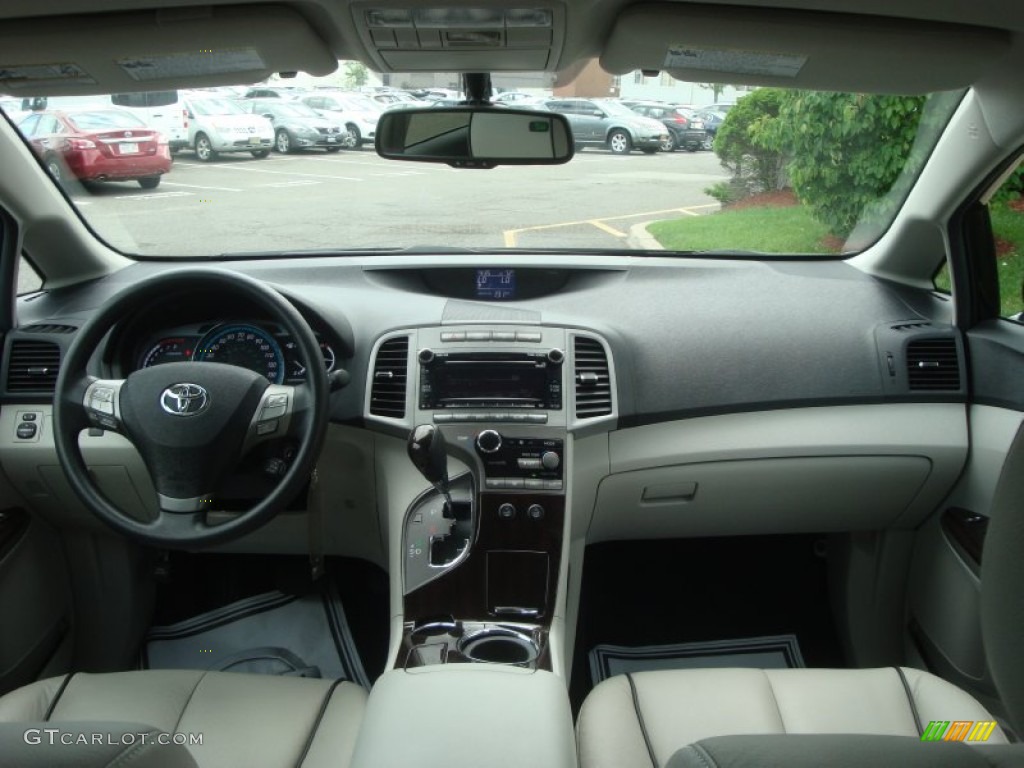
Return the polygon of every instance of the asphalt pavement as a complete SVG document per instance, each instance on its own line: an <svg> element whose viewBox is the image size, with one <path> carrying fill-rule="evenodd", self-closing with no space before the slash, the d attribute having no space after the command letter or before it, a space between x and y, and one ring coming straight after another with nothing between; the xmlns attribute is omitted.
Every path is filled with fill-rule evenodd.
<svg viewBox="0 0 1024 768"><path fill-rule="evenodd" d="M156 190L143 190L132 182L99 184L72 195L82 213L111 245L127 253L182 256L259 251L382 248L416 245L488 248L628 248L637 242L628 234L646 221L712 212L719 206L703 190L727 177L713 152L617 155L589 148L561 166L506 166L488 170L462 170L443 165L383 160L368 148L331 154L315 151L257 159L247 154L224 155L212 162L200 163L190 151L177 153L173 167Z"/></svg>

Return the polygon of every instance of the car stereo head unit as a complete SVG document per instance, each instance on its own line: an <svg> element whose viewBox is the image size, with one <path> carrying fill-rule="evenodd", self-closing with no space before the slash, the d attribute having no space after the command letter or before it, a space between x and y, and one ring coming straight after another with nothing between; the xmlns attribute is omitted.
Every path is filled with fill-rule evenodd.
<svg viewBox="0 0 1024 768"><path fill-rule="evenodd" d="M513 408L558 410L562 409L562 365L565 354L557 348L543 352L470 352L448 353L424 349L419 351L420 375L419 408L436 410L454 408Z"/></svg>

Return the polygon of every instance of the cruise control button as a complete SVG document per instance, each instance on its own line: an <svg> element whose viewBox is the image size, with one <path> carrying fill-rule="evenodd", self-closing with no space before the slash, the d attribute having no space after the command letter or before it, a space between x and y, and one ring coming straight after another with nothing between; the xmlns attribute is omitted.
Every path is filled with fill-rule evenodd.
<svg viewBox="0 0 1024 768"><path fill-rule="evenodd" d="M274 433L278 427L278 421L274 420L268 422L257 424L257 435L261 436Z"/></svg>
<svg viewBox="0 0 1024 768"><path fill-rule="evenodd" d="M288 400L288 395L283 393L279 394L273 394L268 396L266 402L267 406L287 406Z"/></svg>
<svg viewBox="0 0 1024 768"><path fill-rule="evenodd" d="M267 421L280 418L284 416L287 410L287 405L272 405L263 408L260 415L260 421Z"/></svg>

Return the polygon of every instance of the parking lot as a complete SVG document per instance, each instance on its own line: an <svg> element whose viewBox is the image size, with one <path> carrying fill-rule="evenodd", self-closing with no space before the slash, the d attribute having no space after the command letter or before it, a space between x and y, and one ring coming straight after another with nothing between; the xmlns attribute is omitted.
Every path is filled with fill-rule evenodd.
<svg viewBox="0 0 1024 768"><path fill-rule="evenodd" d="M629 248L628 233L634 223L683 215L701 215L719 207L703 190L727 176L712 152L616 156L604 150L583 150L567 165L546 167L501 167L491 170L456 170L443 165L389 161L379 158L369 146L361 150L328 154L318 151L256 159L247 154L225 155L210 163L200 163L190 151L181 151L157 190L143 190L133 183L99 184L72 196L102 237L124 252L171 255L413 246Z"/></svg>

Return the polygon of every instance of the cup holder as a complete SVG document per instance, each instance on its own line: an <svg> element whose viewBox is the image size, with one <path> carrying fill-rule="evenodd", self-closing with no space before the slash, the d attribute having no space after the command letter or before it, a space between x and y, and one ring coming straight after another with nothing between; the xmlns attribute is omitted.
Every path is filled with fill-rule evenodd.
<svg viewBox="0 0 1024 768"><path fill-rule="evenodd" d="M534 663L538 656L538 649L536 644L528 635L506 628L488 628L465 636L458 641L458 651L468 659L477 662L516 665L522 665Z"/></svg>

